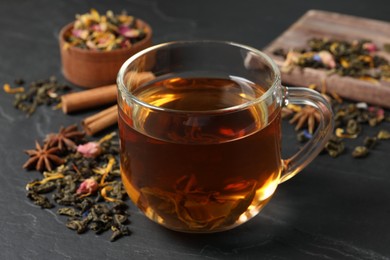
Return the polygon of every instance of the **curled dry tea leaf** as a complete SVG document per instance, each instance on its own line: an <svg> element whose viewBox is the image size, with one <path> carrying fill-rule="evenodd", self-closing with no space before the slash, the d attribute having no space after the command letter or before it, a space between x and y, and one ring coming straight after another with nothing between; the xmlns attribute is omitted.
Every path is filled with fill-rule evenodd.
<svg viewBox="0 0 390 260"><path fill-rule="evenodd" d="M128 227L122 225L115 226L115 225L110 227L113 232L111 237L110 240L112 242L123 236L131 235L129 234L131 233L130 230L129 231Z"/></svg>
<svg viewBox="0 0 390 260"><path fill-rule="evenodd" d="M57 214L62 215L63 215L71 217L79 217L81 216L81 212L77 211L75 208L67 207L63 207L65 208L61 208L57 210Z"/></svg>
<svg viewBox="0 0 390 260"><path fill-rule="evenodd" d="M80 234L85 233L88 229L87 230L88 225L88 221L75 219L69 219L66 224L66 225L69 229L76 230L78 234Z"/></svg>
<svg viewBox="0 0 390 260"><path fill-rule="evenodd" d="M352 153L352 156L355 158L362 158L367 156L369 151L368 152L368 148L364 146L357 146Z"/></svg>
<svg viewBox="0 0 390 260"><path fill-rule="evenodd" d="M382 140L386 140L390 139L390 132L386 130L380 130L378 134L377 135L378 139Z"/></svg>
<svg viewBox="0 0 390 260"><path fill-rule="evenodd" d="M337 136L331 136L331 137L325 145L325 149L331 157L338 157L344 151L345 147L345 145L342 138L338 138Z"/></svg>
<svg viewBox="0 0 390 260"><path fill-rule="evenodd" d="M27 197L37 205L41 207L41 208L45 208L49 209L54 207L54 205L50 202L48 198L43 195L37 193L33 191L29 191L28 193L27 191Z"/></svg>
<svg viewBox="0 0 390 260"><path fill-rule="evenodd" d="M364 146L369 149L373 149L376 146L377 142L377 138L375 137L366 137L364 140Z"/></svg>

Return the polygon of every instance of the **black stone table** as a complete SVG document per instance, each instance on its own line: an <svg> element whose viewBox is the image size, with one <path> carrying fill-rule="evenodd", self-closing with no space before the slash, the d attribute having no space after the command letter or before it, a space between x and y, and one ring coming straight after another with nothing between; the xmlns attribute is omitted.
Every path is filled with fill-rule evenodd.
<svg viewBox="0 0 390 260"><path fill-rule="evenodd" d="M21 166L28 157L21 151L33 147L35 138L40 140L48 133L57 131L61 125L77 123L92 111L71 115L65 115L48 107L40 107L36 113L29 118L12 107L12 98L1 90L0 100L0 259L226 259L390 259L390 141L380 143L366 159L359 160L351 158L350 151L336 159L321 155L301 173L289 181L281 185L273 199L259 215L249 222L231 231L206 235L183 234L167 230L146 219L134 206L130 204L132 235L110 243L108 233L98 236L91 232L79 236L64 226L65 219L56 215L55 210L41 210L26 198L25 184L40 175L36 172L25 172ZM0 6L0 85L21 77L28 82L54 75L61 81L66 80L62 77L57 39L60 27L74 19L75 13L86 13L91 7L103 12L108 9L118 12L124 9L130 13L150 23L154 30L154 43L176 40L201 39L229 40L246 44L260 49L264 47L309 9L320 9L387 21L390 17L388 0L324 1L249 0L245 1L217 0L202 1L179 0L164 1L152 0L93 1L67 0L1 0ZM293 128L285 122L283 143L285 153L293 153L298 147ZM374 134L377 130L365 128L365 135ZM390 129L389 122L381 128Z"/></svg>

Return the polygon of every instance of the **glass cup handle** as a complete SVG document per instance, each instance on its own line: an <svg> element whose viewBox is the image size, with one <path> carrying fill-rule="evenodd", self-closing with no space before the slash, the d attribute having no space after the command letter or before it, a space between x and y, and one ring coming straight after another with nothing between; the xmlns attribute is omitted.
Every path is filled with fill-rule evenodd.
<svg viewBox="0 0 390 260"><path fill-rule="evenodd" d="M320 121L316 130L309 141L295 154L289 158L282 160L283 164L283 167L280 180L280 184L294 176L305 167L320 153L333 131L334 126L333 115L331 107L324 97L318 92L308 88L298 87L284 87L284 106L287 106L288 104L307 105L314 107L320 114Z"/></svg>

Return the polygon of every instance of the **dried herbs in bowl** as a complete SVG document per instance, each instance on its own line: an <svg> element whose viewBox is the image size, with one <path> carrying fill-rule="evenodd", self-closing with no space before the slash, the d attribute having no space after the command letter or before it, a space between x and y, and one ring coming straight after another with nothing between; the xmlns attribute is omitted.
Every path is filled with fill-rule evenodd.
<svg viewBox="0 0 390 260"><path fill-rule="evenodd" d="M134 44L143 40L149 32L147 28L142 24L138 22L136 17L129 15L124 11L119 14L114 14L111 10L107 11L105 15L101 15L97 10L91 8L91 12L80 15L76 15L76 19L71 30L67 31L64 36L66 41L65 48L72 46L84 49L92 50L109 51L117 49L130 48Z"/></svg>
<svg viewBox="0 0 390 260"><path fill-rule="evenodd" d="M82 87L89 88L107 85L115 83L116 77L120 67L126 60L134 54L150 46L152 37L152 29L146 22L134 16L128 15L124 12L116 15L111 11L107 11L105 15L100 14L93 8L90 12L82 15L76 15L76 20L62 28L59 35L59 40L63 72L65 77L74 84Z"/></svg>

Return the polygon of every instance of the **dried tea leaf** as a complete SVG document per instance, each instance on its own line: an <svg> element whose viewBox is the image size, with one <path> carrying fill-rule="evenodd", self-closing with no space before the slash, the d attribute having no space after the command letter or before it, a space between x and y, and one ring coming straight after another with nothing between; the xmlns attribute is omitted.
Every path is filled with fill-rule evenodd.
<svg viewBox="0 0 390 260"><path fill-rule="evenodd" d="M325 149L328 153L330 156L334 158L339 156L344 151L345 147L345 145L342 138L338 138L337 136L332 136L325 145Z"/></svg>
<svg viewBox="0 0 390 260"><path fill-rule="evenodd" d="M386 140L390 139L390 132L386 130L380 130L378 134L377 133L377 138L381 140Z"/></svg>
<svg viewBox="0 0 390 260"><path fill-rule="evenodd" d="M366 137L364 141L364 145L367 149L371 149L374 148L377 143L377 138L375 137Z"/></svg>
<svg viewBox="0 0 390 260"><path fill-rule="evenodd" d="M121 237L130 235L131 233L127 226L119 225L117 226L112 226L111 229L113 232L111 237L110 240L112 242L116 241L117 239Z"/></svg>
<svg viewBox="0 0 390 260"><path fill-rule="evenodd" d="M78 234L81 234L86 232L87 230L87 222L85 221L80 220L76 219L69 219L66 224L66 228L67 227L70 229L77 231Z"/></svg>
<svg viewBox="0 0 390 260"><path fill-rule="evenodd" d="M39 106L44 105L52 105L57 106L60 102L61 96L70 90L70 87L67 85L62 83L58 83L56 78L52 76L48 79L35 81L31 82L27 88L17 87L19 88L9 88L5 85L5 90L14 93L14 100L13 104L15 108L27 114L27 116L31 116ZM20 83L24 81L20 80L17 82Z"/></svg>
<svg viewBox="0 0 390 260"><path fill-rule="evenodd" d="M383 50L388 53L390 53L390 43L385 43L383 46Z"/></svg>
<svg viewBox="0 0 390 260"><path fill-rule="evenodd" d="M27 196L36 204L44 208L51 208L57 205L65 205L57 210L57 214L67 216L66 226L80 234L92 230L99 234L108 230L113 226L117 227L113 241L130 233L127 228L129 214L126 212L128 205L124 202L127 198L122 182L120 180L118 157L119 147L119 142L113 139L114 134L110 134L99 140L101 151L98 156L91 158L87 158L74 149L60 149L57 147L51 148L60 154L64 161L62 165L58 166L54 171L48 172L43 172L43 177L39 180L35 180L27 184ZM45 145L55 138L59 140L65 140L69 139L73 141L77 138L77 144L89 141L82 139L83 135L79 133L73 125L65 128L61 128L65 138L57 138L57 135L48 135ZM111 197L114 202L104 201L99 193L106 187L111 187L106 191L106 195ZM55 204L50 202L48 198L39 193L51 193ZM93 169L104 169L103 175ZM37 150L29 151L30 154L35 155ZM53 146L57 146L59 142L52 142ZM86 193L79 191L85 189Z"/></svg>
<svg viewBox="0 0 390 260"><path fill-rule="evenodd" d="M352 156L355 158L362 158L367 156L368 154L368 148L364 146L357 146L352 153Z"/></svg>
<svg viewBox="0 0 390 260"><path fill-rule="evenodd" d="M34 202L34 204L40 206L41 208L45 208L49 209L54 207L54 206L49 200L46 196L35 193L37 192L32 191L28 191L27 196L28 198Z"/></svg>
<svg viewBox="0 0 390 260"><path fill-rule="evenodd" d="M61 208L57 210L57 214L62 215L68 216L71 217L80 217L81 215L81 213L75 209L70 207L63 207L65 208Z"/></svg>

